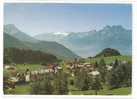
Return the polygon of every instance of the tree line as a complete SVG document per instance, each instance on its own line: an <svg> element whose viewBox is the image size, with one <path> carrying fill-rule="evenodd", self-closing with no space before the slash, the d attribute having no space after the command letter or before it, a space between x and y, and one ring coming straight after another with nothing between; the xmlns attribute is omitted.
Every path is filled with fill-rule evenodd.
<svg viewBox="0 0 137 99"><path fill-rule="evenodd" d="M51 54L40 52L42 51L35 51L28 49L11 48L10 48L5 48L4 51L4 64L12 64L10 63L22 64L26 63L31 64L40 64L45 63L43 64L49 63L53 63L58 61L57 57Z"/></svg>
<svg viewBox="0 0 137 99"><path fill-rule="evenodd" d="M31 92L29 93L34 94L37 95L35 94L43 95L45 94L50 95L52 94L57 95L61 95L68 94L68 75L64 72L62 71L64 70L58 70L60 71L55 74L53 73L49 73L45 74L44 80L33 82L31 85Z"/></svg>
<svg viewBox="0 0 137 99"><path fill-rule="evenodd" d="M108 70L106 66L106 63L103 58L102 60L101 58L100 62L95 62L95 67L97 71L99 71L100 74L98 75L88 75L88 73L86 69L85 70L83 69L77 69L76 74L74 81L75 81L75 86L81 90L95 90L95 94L97 94L98 91L102 89L103 89L104 86L107 86L107 89L110 90L123 87L131 87L132 83L132 66L131 62L122 62L116 59L114 63L112 64L111 62L112 69L110 70Z"/></svg>
<svg viewBox="0 0 137 99"><path fill-rule="evenodd" d="M95 62L95 66L96 70L100 72L100 74L98 75L93 75L89 74L88 70L83 68L75 68L75 74L73 78L69 76L71 75L70 74L68 75L62 70L53 75L54 74L49 74L45 75L45 80L41 81L34 82L32 85L32 91L31 89L32 94L68 94L69 91L72 91L70 90L68 90L70 85L74 86L75 87L81 91L89 90L93 90L96 92L93 94L97 95L100 90L104 89L105 86L107 86L107 89L110 90L123 87L131 87L131 76L132 78L131 71L132 69L131 64L132 66L131 62L127 62L123 63L120 61L116 59L114 63L112 65L112 63L110 64L114 67L112 69L108 71L106 67L106 63L103 58L99 62Z"/></svg>

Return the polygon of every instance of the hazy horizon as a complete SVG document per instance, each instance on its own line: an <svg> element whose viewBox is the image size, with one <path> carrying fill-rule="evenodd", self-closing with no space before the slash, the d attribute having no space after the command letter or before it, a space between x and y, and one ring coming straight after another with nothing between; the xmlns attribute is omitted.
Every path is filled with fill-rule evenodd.
<svg viewBox="0 0 137 99"><path fill-rule="evenodd" d="M131 29L132 25L132 16L131 18L132 9L130 4L82 4L5 4L4 11L5 11L4 16L5 16L4 23L5 24L13 24L20 30L32 36L43 33L62 32L83 32L93 30L99 30L103 28L104 26L108 25L112 26L113 25L121 25L125 28L127 29Z"/></svg>

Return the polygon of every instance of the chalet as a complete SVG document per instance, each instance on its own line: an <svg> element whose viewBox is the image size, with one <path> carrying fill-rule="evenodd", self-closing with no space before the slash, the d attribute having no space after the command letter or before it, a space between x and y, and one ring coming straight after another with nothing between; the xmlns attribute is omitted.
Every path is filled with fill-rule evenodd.
<svg viewBox="0 0 137 99"><path fill-rule="evenodd" d="M62 70L62 67L60 66L57 67L58 70Z"/></svg>
<svg viewBox="0 0 137 99"><path fill-rule="evenodd" d="M10 81L15 83L19 81L18 80L16 77L10 77L9 80Z"/></svg>
<svg viewBox="0 0 137 99"><path fill-rule="evenodd" d="M100 72L98 71L94 71L90 72L87 74L95 76L100 75Z"/></svg>
<svg viewBox="0 0 137 99"><path fill-rule="evenodd" d="M4 68L7 70L16 70L16 67L15 66L5 65L4 64Z"/></svg>
<svg viewBox="0 0 137 99"><path fill-rule="evenodd" d="M106 65L108 71L112 70L113 67L109 65Z"/></svg>
<svg viewBox="0 0 137 99"><path fill-rule="evenodd" d="M129 62L125 61L120 62L123 64L127 64Z"/></svg>

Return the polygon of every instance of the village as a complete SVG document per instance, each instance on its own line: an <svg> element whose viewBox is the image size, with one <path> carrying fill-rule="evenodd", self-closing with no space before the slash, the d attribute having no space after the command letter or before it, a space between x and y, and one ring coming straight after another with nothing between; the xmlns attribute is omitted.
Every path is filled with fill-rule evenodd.
<svg viewBox="0 0 137 99"><path fill-rule="evenodd" d="M75 78L77 74L77 71L80 71L82 73L81 71L83 70L87 72L88 76L90 77L90 76L94 78L101 77L101 75L98 64L97 63L89 62L80 62L77 60L72 61L74 62L68 62L61 64L49 64L47 65L43 64L39 65L39 69L37 70L31 70L30 71L29 66L31 64L24 64L24 67L28 67L29 68L27 68L23 71L21 71L21 72L17 70L16 65L17 64L8 65L4 65L4 70L8 72L10 72L10 77L4 77L4 89L8 90L13 89L17 88L16 87L16 86L24 84L28 84L38 81L43 81L45 76L49 74L51 74L55 75L59 72L62 71L69 75L69 79L70 78L76 79ZM115 61L114 61L110 64L105 64L104 68L105 67L108 73L109 72L112 70L115 63ZM119 63L121 64L126 64L129 62L124 60Z"/></svg>

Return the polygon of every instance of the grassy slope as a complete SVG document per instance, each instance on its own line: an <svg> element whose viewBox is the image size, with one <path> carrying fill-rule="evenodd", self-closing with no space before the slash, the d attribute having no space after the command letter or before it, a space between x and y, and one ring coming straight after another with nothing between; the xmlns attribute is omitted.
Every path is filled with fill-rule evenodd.
<svg viewBox="0 0 137 99"><path fill-rule="evenodd" d="M127 87L123 88L119 88L112 90L108 90L104 89L99 91L98 94L99 95L106 95L110 94L117 95L130 95L131 93L131 87ZM29 86L31 85L18 85L20 86L16 86L16 88L11 90L6 90L6 94L16 94L23 95L24 94L25 95L30 94L31 87ZM95 95L94 92L94 90L79 91L78 89L71 86L71 87L68 88L72 91L69 92L70 95Z"/></svg>
<svg viewBox="0 0 137 99"><path fill-rule="evenodd" d="M18 64L16 65L17 71L25 71L27 68L32 71L37 70L39 70L41 67L41 65L37 64L30 64L26 65L20 64Z"/></svg>
<svg viewBox="0 0 137 99"><path fill-rule="evenodd" d="M4 33L4 48L14 47L17 48L28 48L24 43L13 37L8 34Z"/></svg>
<svg viewBox="0 0 137 99"><path fill-rule="evenodd" d="M110 57L103 57L103 58L107 64L112 63L114 61L116 60L114 59L117 59L121 61L124 61L122 60L126 61L130 61L131 62L132 61L132 57L130 56L114 56ZM95 63L93 62L98 61L99 62L101 58L92 58L91 61L91 62ZM88 62L90 62L89 58L87 61Z"/></svg>
<svg viewBox="0 0 137 99"><path fill-rule="evenodd" d="M110 94L115 95L130 95L131 93L131 87L127 87L123 88L119 88L112 90L108 90L104 89L99 91L98 94L99 95L106 95ZM71 94L74 95L95 95L94 92L95 94L94 90L78 91L79 90L75 91L71 91Z"/></svg>
<svg viewBox="0 0 137 99"><path fill-rule="evenodd" d="M17 85L15 89L9 89L5 91L5 94L13 94L22 95L26 95L30 94L31 87L29 86L31 85L19 85L18 87Z"/></svg>

